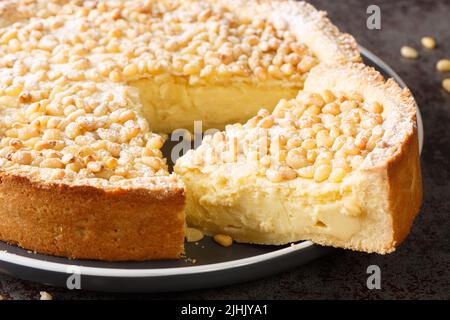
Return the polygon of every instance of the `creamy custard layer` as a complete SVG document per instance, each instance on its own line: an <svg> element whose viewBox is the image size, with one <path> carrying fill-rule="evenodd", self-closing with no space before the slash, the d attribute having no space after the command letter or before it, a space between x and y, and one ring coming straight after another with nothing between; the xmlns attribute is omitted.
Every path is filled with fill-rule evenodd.
<svg viewBox="0 0 450 320"><path fill-rule="evenodd" d="M236 241L263 244L282 244L294 241L309 239L315 235L327 235L342 241L348 240L362 229L364 216L360 207L356 204L355 197L349 188L341 184L330 184L326 187L312 184L307 184L301 181L275 184L256 176L247 170L222 169L206 174L196 170L185 170L178 168L178 172L182 173L183 179L187 186L187 224L196 227L211 235L224 232L232 236ZM224 171L233 171L228 176Z"/></svg>
<svg viewBox="0 0 450 320"><path fill-rule="evenodd" d="M287 99L295 97L301 87L297 86L284 87L277 83L256 84L237 82L224 85L216 84L204 84L191 85L182 79L166 76L163 80L147 79L131 81L130 85L138 89L142 106L143 116L148 120L151 127L154 132L170 133L176 129L184 128L193 131L194 121L201 120L203 131L213 127L222 131L227 123L243 123L253 116L262 108L272 110L281 99Z"/></svg>

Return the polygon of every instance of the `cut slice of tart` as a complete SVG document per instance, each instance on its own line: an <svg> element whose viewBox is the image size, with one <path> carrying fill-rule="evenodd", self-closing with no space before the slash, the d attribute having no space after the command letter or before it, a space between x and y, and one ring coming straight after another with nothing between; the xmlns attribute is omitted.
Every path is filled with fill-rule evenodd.
<svg viewBox="0 0 450 320"><path fill-rule="evenodd" d="M56 85L51 91L52 98L23 105L20 101L25 95L0 97L0 132L2 136L0 151L0 238L37 252L75 258L111 260L136 260L177 258L184 252L184 227L185 187L178 177L168 172L166 162L160 151L164 141L162 137L149 131L147 121L139 115L139 102L126 86L83 82Z"/></svg>
<svg viewBox="0 0 450 320"><path fill-rule="evenodd" d="M237 124L227 126L225 131L206 136L198 150L190 151L177 162L175 169L187 186L187 224L202 229L206 234L226 233L239 242L262 244L284 244L301 240L310 240L319 244L369 252L390 253L405 238L420 207L422 195L416 120L416 105L409 91L401 88L392 80L385 81L377 71L359 64L339 66L322 65L314 68L308 76L304 88L295 99L280 101L272 114L264 109L243 125Z"/></svg>
<svg viewBox="0 0 450 320"><path fill-rule="evenodd" d="M323 14L307 4L290 1L164 1L130 1L6 0L0 3L0 239L39 252L70 257L109 260L132 260L178 258L183 251L185 186L177 176L169 173L160 151L163 139L153 132L168 132L179 127L192 128L194 120L202 120L204 129L223 126L230 121L246 121L262 106L272 109L279 99L295 97L311 68L322 62L360 61L354 38L340 33Z"/></svg>

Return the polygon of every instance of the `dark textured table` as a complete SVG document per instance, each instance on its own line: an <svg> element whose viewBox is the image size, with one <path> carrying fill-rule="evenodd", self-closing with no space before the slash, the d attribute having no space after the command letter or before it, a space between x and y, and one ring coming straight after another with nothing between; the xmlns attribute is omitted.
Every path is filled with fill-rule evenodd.
<svg viewBox="0 0 450 320"><path fill-rule="evenodd" d="M140 295L109 294L67 290L45 286L15 279L4 275L0 275L0 295L12 299L38 299L41 289L52 293L55 299L114 299L118 298L189 299L271 299L352 298L450 299L450 103L450 95L441 88L440 82L446 75L435 72L435 64L438 59L450 56L450 0L413 0L368 0L318 0L313 2L318 8L326 10L333 21L341 30L353 34L359 43L375 53L393 67L406 82L416 97L424 119L425 141L422 157L424 200L420 216L416 220L411 234L395 253L384 256L338 250L327 256L293 270L258 281L226 287L192 292ZM381 9L381 30L367 30L366 25L366 10L369 4L378 4ZM369 265L378 265L381 269L381 290L369 290L366 286L367 275L366 270ZM399 52L401 47L407 44L420 48L421 58L416 61L402 59ZM425 35L431 35L437 39L439 46L436 50L428 51L421 49L420 38Z"/></svg>

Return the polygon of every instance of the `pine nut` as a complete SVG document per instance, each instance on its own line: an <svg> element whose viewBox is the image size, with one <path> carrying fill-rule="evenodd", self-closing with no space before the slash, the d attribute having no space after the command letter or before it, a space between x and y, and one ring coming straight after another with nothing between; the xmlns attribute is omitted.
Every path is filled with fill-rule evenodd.
<svg viewBox="0 0 450 320"><path fill-rule="evenodd" d="M436 65L437 70L441 72L450 72L450 59L442 59L438 61Z"/></svg>
<svg viewBox="0 0 450 320"><path fill-rule="evenodd" d="M436 48L437 45L435 39L432 37L423 37L421 40L422 46L428 49L432 49Z"/></svg>
<svg viewBox="0 0 450 320"><path fill-rule="evenodd" d="M442 81L442 86L446 91L450 93L450 78L447 78Z"/></svg>
<svg viewBox="0 0 450 320"><path fill-rule="evenodd" d="M228 236L229 235L219 234L215 234L213 238L215 242L219 244L224 247L228 247L232 245L233 241L232 237Z"/></svg>
<svg viewBox="0 0 450 320"><path fill-rule="evenodd" d="M404 58L411 59L417 59L419 56L419 54L416 49L413 48L408 46L403 46L401 49L401 54Z"/></svg>
<svg viewBox="0 0 450 320"><path fill-rule="evenodd" d="M189 227L187 227L185 231L186 231L185 236L187 241L190 242L195 242L199 241L203 239L204 235L201 231L195 228Z"/></svg>

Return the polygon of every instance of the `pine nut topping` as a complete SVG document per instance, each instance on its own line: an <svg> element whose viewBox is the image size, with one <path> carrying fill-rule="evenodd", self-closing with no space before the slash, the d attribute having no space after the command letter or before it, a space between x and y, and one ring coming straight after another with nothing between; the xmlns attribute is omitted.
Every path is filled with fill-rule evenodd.
<svg viewBox="0 0 450 320"><path fill-rule="evenodd" d="M262 110L245 124L227 126L224 132L216 133L213 138L203 140L202 145L192 153L192 165L197 166L209 165L213 166L245 160L253 164L259 164L260 171L271 183L280 183L298 179L312 179L317 183L339 183L364 164L364 160L383 138L383 104L374 100L366 100L364 96L356 92L343 92L328 90L319 94L306 92L302 92L294 99L280 101L271 115L267 110ZM231 139L235 141L233 158L228 157Z"/></svg>
<svg viewBox="0 0 450 320"><path fill-rule="evenodd" d="M1 159L13 164L44 168L43 172L53 171L55 177L62 174L72 178L74 173L83 178L111 179L115 181L136 177L150 177L169 174L160 150L165 140L150 131L148 123L137 111L135 97L130 92L130 82L137 79L159 79L167 75L185 78L188 83L206 84L214 82L225 86L233 76L245 82L276 81L283 80L301 88L306 74L319 62L315 54L292 33L287 22L274 22L268 19L244 19L221 4L213 2L149 2L123 1L101 2L65 1L48 3L44 1L19 1L16 8L23 16L22 22L0 28L0 71L5 74L0 80L0 119L8 119L8 112L18 110L16 120L0 122ZM297 179L297 169L305 165L306 155L299 161L291 153L287 165L288 152L285 138L279 147L265 147L278 149L277 154L260 157L257 151L253 153L258 161L264 160L268 169L277 168L274 180ZM324 105L335 101L335 93L326 91L310 97L311 105L301 123L311 124L321 122L319 115ZM254 122L255 129L268 131L280 126L275 116L262 112ZM240 150L227 152L229 161L237 160ZM283 118L283 126L288 129L295 124L296 120ZM305 138L289 144L289 148L301 146ZM208 158L208 162L217 162L222 159L213 155ZM325 137L320 145L329 145L332 140ZM313 140L305 144L316 149ZM315 131L308 138L314 139Z"/></svg>
<svg viewBox="0 0 450 320"><path fill-rule="evenodd" d="M133 80L147 78L158 81L168 75L183 78L189 83L207 84L211 83L228 84L232 76L246 82L283 81L302 87L306 74L319 63L315 54L290 31L288 22L273 22L268 19L246 19L215 2L154 2L118 1L93 3L80 1L68 1L42 5L42 1L26 1L27 9L19 3L24 15L23 21L0 29L0 70L6 75L0 78L0 119L9 119L0 123L0 160L15 166L24 165L42 168L42 172L53 172L55 177L62 175L118 181L124 179L168 175L168 168L160 153L165 139L150 131L148 123L140 114L129 85ZM377 146L383 135L375 130L383 121L383 105L375 101L365 101L361 93L325 90L320 92L302 92L294 99L281 101L272 115L265 109L244 125L232 125L198 148L197 164L240 161L244 156L262 166L257 171L274 183L303 179L313 179L319 183L342 181L362 164L367 154ZM418 58L418 51L402 48L402 55L412 58ZM225 236L230 246L233 240L227 236L217 235L219 239ZM14 119L7 112L18 110ZM26 19L37 13L40 19ZM348 164L339 168L335 163Z"/></svg>

